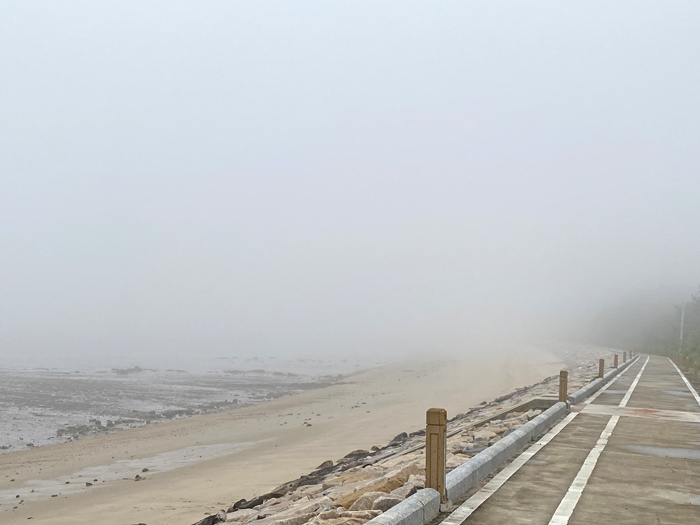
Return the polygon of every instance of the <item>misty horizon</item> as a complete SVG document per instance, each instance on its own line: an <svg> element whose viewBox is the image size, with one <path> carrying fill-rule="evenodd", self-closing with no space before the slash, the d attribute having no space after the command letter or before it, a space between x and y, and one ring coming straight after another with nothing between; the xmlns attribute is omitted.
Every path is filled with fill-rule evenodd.
<svg viewBox="0 0 700 525"><path fill-rule="evenodd" d="M387 355L486 350L494 345L565 336L606 308L641 290L671 290L681 301L700 285L700 155L699 4L637 2L492 6L411 3L333 4L74 2L50 3L16 2L0 6L0 333L0 361L96 359L134 363L236 355Z"/></svg>

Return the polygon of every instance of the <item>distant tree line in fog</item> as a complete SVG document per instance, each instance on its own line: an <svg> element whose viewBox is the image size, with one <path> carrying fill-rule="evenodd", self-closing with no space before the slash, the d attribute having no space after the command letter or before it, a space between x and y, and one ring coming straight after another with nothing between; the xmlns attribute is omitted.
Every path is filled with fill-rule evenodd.
<svg viewBox="0 0 700 525"><path fill-rule="evenodd" d="M678 298L676 294L657 291L651 292L644 292L628 298L615 306L606 309L593 319L581 334L583 341L609 347L651 354L669 355L680 350L685 355L691 358L696 364L700 363L700 291L683 300ZM682 317L683 319L683 337L682 344L680 338Z"/></svg>

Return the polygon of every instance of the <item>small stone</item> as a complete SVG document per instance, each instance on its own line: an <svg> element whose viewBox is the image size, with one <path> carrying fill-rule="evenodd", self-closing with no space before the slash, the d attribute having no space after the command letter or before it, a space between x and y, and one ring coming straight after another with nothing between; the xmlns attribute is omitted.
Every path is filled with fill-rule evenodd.
<svg viewBox="0 0 700 525"><path fill-rule="evenodd" d="M367 492L359 497L352 505L349 510L351 511L370 510L375 500L381 497L386 495L386 493L373 491L371 492Z"/></svg>
<svg viewBox="0 0 700 525"><path fill-rule="evenodd" d="M381 510L383 513L404 500L396 496L385 495L378 498L373 502L372 506L372 510Z"/></svg>
<svg viewBox="0 0 700 525"><path fill-rule="evenodd" d="M496 437L496 433L490 430L481 430L474 433L474 441L477 442L484 442L495 437Z"/></svg>
<svg viewBox="0 0 700 525"><path fill-rule="evenodd" d="M143 468L142 471L142 473L149 472L149 469L147 468Z"/></svg>
<svg viewBox="0 0 700 525"><path fill-rule="evenodd" d="M425 477L426 476L422 475L413 474L409 476L407 483L414 485L417 489L423 489L425 486Z"/></svg>
<svg viewBox="0 0 700 525"><path fill-rule="evenodd" d="M136 480L134 481L140 481L144 479L146 479L137 474L134 479Z"/></svg>
<svg viewBox="0 0 700 525"><path fill-rule="evenodd" d="M394 490L389 495L404 499L412 495L417 491L417 487L411 483L407 483L404 485Z"/></svg>
<svg viewBox="0 0 700 525"><path fill-rule="evenodd" d="M346 455L345 458L355 458L368 456L370 454L368 450L358 449Z"/></svg>

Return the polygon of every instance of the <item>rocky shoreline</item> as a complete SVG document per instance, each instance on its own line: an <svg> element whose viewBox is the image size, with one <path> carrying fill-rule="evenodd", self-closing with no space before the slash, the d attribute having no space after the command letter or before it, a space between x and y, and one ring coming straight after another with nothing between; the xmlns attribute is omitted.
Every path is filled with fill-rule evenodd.
<svg viewBox="0 0 700 525"><path fill-rule="evenodd" d="M401 433L383 447L374 446L371 450L357 450L336 461L327 460L311 473L281 485L268 493L249 499L240 499L228 507L199 521L194 525L214 525L218 523L238 523L242 525L255 521L257 525L362 525L405 499L424 486L424 439L425 431L421 429L410 433ZM447 459L448 472L464 463L540 413L538 409L515 411L517 407L532 399L556 395L558 391L558 376L551 376L535 384L519 389L473 408L448 420ZM575 390L594 379L598 371L598 358L605 358L609 368L613 351L599 348L580 348L560 353L560 357L566 364L569 374L569 391Z"/></svg>

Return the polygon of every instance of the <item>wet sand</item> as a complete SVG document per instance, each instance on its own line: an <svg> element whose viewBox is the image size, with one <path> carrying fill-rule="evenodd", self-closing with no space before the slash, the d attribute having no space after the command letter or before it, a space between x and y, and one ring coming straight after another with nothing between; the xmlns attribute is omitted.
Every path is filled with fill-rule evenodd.
<svg viewBox="0 0 700 525"><path fill-rule="evenodd" d="M384 444L400 432L423 428L425 410L433 406L446 407L449 416L558 372L561 364L557 356L533 347L512 348L461 361L447 360L424 362L414 361L371 370L347 378L343 383L244 408L84 439L0 456L0 523L39 523L64 524L190 524L242 498L251 498L312 470L326 459L336 460L352 450ZM134 481L136 474L146 479Z"/></svg>

